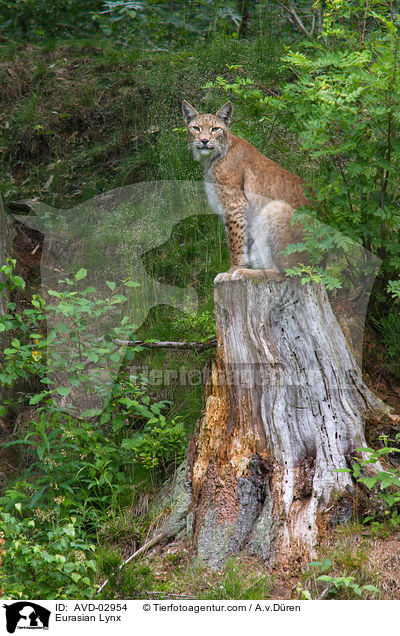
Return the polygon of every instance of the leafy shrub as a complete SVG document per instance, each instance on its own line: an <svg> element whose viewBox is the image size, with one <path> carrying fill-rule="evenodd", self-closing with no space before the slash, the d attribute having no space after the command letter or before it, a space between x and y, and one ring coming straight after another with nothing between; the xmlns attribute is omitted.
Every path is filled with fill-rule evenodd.
<svg viewBox="0 0 400 636"><path fill-rule="evenodd" d="M209 0L195 0L189 3L185 2L165 2L158 0L106 0L102 11L92 15L103 32L109 35L123 32L129 36L141 37L145 34L157 42L163 41L174 42L192 40L199 38L216 31L237 32L237 25L240 17L237 11L237 3L230 0L216 3Z"/></svg>
<svg viewBox="0 0 400 636"><path fill-rule="evenodd" d="M98 396L103 398L103 408L88 409L78 418L64 412L54 397L67 397L70 391L90 381L93 388L93 362L101 380L102 368L118 370L122 357L114 353L119 345L114 342L123 331L122 327L110 327L101 342L91 333L90 322L101 317L112 324L116 307L127 301L114 282L108 282L110 298L98 299L93 288L79 289L79 284L86 276L86 270L79 270L72 279L65 279L66 290L48 294L59 302L47 305L42 297L34 296L31 307L18 312L15 303L8 303L8 313L0 318L0 331L8 336L11 345L4 349L0 383L15 394L0 404L2 416L13 405L26 406L27 396L18 394L15 389L23 379L36 393L28 393L31 420L20 429L19 437L4 444L24 449L25 472L19 480L9 485L0 500L4 531L2 588L9 597L83 598L92 596L95 587L89 575L96 569L90 557L99 526L132 502L132 488L136 467L152 475L163 475L171 462L182 460L187 441L184 423L169 419L163 413L169 404L164 401L152 402L143 384L122 370L110 388L94 383ZM10 262L0 270L7 277L0 291L22 288L25 283L12 272L16 263ZM50 311L59 318L44 336L42 325ZM59 346L64 343L66 354L61 356ZM122 318L122 325L129 327L129 319ZM77 347L66 348L71 339ZM54 369L60 386L53 379ZM136 348L131 347L131 354L135 356Z"/></svg>
<svg viewBox="0 0 400 636"><path fill-rule="evenodd" d="M379 590L375 585L369 584L360 585L354 576L346 575L338 576L334 576L328 573L331 569L333 565L331 559L327 558L323 562L315 561L308 564L310 566L321 573L317 577L313 576L314 580L314 585L317 591L316 596L319 600L323 598L343 598L347 599L356 598L360 598L366 594L380 594ZM299 583L296 590L302 600L312 600L313 597L308 589L304 588ZM324 584L324 589L320 592L321 587L320 583Z"/></svg>
<svg viewBox="0 0 400 636"><path fill-rule="evenodd" d="M72 33L92 32L98 28L107 35L126 36L130 38L148 36L157 42L164 41L203 38L206 34L222 30L230 33L237 32L240 17L237 11L236 2L228 0L216 4L210 0L196 0L189 3L181 2L166 2L162 0L93 0L83 3L78 0L58 0L50 4L40 0L5 0L0 6L0 32L6 32L14 37L27 38L57 37Z"/></svg>
<svg viewBox="0 0 400 636"><path fill-rule="evenodd" d="M165 469L171 462L180 463L184 456L187 439L187 434L183 422L178 422L176 417L170 424L163 415L158 413L156 417L149 418L142 430L136 433L131 437L122 441L122 448L134 451L134 460L141 463L146 469L152 469L159 466Z"/></svg>
<svg viewBox="0 0 400 636"><path fill-rule="evenodd" d="M314 192L318 218L334 230L317 235L321 228L315 223L315 212L306 215L303 210L296 211L296 219L306 224L306 245L313 255L318 242L318 251L349 252L353 240L381 258L385 285L400 272L399 235L400 147L399 143L400 81L398 55L400 46L399 13L395 7L380 0L373 0L366 5L348 0L328 0L324 5L324 19L321 37L315 41L303 43L299 50L288 50L283 59L284 66L296 75L295 80L285 85L280 95L267 94L256 82L241 74L232 83L220 76L215 83L245 102L250 113L264 120L270 117L272 127L277 116L287 129L295 133L317 168L306 177ZM366 272L371 264L367 259L356 265ZM391 291L396 292L398 284L392 282ZM345 243L339 243L343 234Z"/></svg>
<svg viewBox="0 0 400 636"><path fill-rule="evenodd" d="M354 449L362 458L355 456L351 469L338 469L337 472L347 472L352 473L354 479L359 483L366 487L370 492L374 494L381 505L375 507L369 515L365 518L364 522L368 523L372 522L372 526L377 530L383 529L387 526L390 529L396 529L400 523L400 473L398 469L388 467L385 471L380 469L367 472L368 466L372 465L376 467L382 457L392 454L400 453L400 448L397 446L389 446L387 436L381 436L384 445L381 449L375 450L369 447ZM400 432L393 441L398 444L400 438Z"/></svg>
<svg viewBox="0 0 400 636"><path fill-rule="evenodd" d="M38 422L32 420L29 424L29 432L21 439L10 442L4 446L19 445L27 445L30 450L31 462L23 481L18 482L12 489L6 491L3 503L5 509L11 511L15 505L23 506L23 510L35 510L37 515L49 515L61 518L73 515L84 521L96 521L100 513L110 510L117 511L129 493L129 468L133 456L123 452L117 443L93 422L77 421L62 414L56 413L51 418L48 412L43 412Z"/></svg>
<svg viewBox="0 0 400 636"><path fill-rule="evenodd" d="M102 5L101 0L90 0L84 4L77 0L56 0L56 2L49 3L44 0L4 0L0 6L0 32L17 37L23 38L30 37L55 36L74 29L79 25L79 29L85 28L89 30L93 27L93 21L91 17L91 11L99 10Z"/></svg>
<svg viewBox="0 0 400 636"><path fill-rule="evenodd" d="M40 599L79 598L90 598L94 592L93 575L96 568L93 557L94 545L88 541L86 536L73 517L60 524L56 518L52 524L41 523L31 517L20 520L8 513L1 513L4 536L4 543L2 547L2 571L0 575L0 587L4 598L36 598Z"/></svg>
<svg viewBox="0 0 400 636"><path fill-rule="evenodd" d="M388 291L395 300L398 301L400 300L400 280L396 280L398 281L389 281L388 286Z"/></svg>

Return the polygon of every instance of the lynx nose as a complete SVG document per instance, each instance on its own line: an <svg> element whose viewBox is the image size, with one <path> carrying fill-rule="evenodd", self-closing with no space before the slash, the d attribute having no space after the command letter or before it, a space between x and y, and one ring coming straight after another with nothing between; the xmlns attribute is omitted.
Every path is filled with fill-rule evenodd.
<svg viewBox="0 0 400 636"><path fill-rule="evenodd" d="M204 144L202 145L207 145L209 140L207 138L203 138L199 140Z"/></svg>

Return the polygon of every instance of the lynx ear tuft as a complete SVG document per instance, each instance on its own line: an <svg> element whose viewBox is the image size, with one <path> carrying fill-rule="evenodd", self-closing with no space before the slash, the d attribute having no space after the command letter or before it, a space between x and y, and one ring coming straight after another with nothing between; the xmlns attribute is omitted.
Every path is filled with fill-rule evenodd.
<svg viewBox="0 0 400 636"><path fill-rule="evenodd" d="M185 99L182 103L182 110L185 123L187 125L199 114Z"/></svg>
<svg viewBox="0 0 400 636"><path fill-rule="evenodd" d="M227 128L230 124L232 119L233 111L233 107L232 103L229 101L226 103L217 111L216 116L223 121Z"/></svg>

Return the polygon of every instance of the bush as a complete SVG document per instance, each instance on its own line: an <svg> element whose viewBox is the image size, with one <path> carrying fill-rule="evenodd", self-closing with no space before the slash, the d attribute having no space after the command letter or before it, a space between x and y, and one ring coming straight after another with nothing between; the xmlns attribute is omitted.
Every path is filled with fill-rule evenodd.
<svg viewBox="0 0 400 636"><path fill-rule="evenodd" d="M400 179L400 151L399 136L400 118L399 31L400 15L394 7L381 0L373 0L366 5L355 0L328 0L324 5L324 22L321 36L315 41L304 42L299 50L288 50L283 59L284 66L296 75L295 80L284 86L280 95L265 94L258 84L242 74L229 84L224 78L217 78L217 84L237 96L248 105L249 111L264 121L270 117L272 128L277 116L289 131L297 135L315 168L306 178L313 191L315 206L311 215L298 210L295 217L306 225L306 244L312 254L323 251L348 253L355 241L382 260L383 287L388 285L390 278L397 278L400 272L399 203ZM324 232L315 222L315 216L333 230ZM361 273L372 266L366 252ZM398 295L398 282L392 281L389 291ZM296 247L303 250L304 244Z"/></svg>
<svg viewBox="0 0 400 636"><path fill-rule="evenodd" d="M97 300L94 288L79 288L87 273L82 269L70 280L65 280L66 290L48 294L58 302L47 305L41 296L34 297L31 308L18 312L15 303L8 303L8 313L0 318L0 331L8 336L11 345L4 350L0 381L14 396L0 403L0 414L4 415L10 407L26 407L29 399L30 422L20 427L19 438L4 444L24 449L25 472L16 483L10 484L0 500L4 533L2 550L3 572L0 582L5 594L13 598L87 598L94 593L93 573L96 568L91 558L99 527L132 503L132 489L136 469L150 477L163 477L170 464L183 458L187 442L185 423L169 419L163 413L168 405L166 401L152 402L144 384L121 371L110 388L92 380L105 369L118 372L122 357L114 353L120 346L113 341L121 334L121 327L110 327L102 341L95 337L89 327L96 318L115 319L114 308L127 301L114 283L109 282L110 298ZM77 387L85 386L89 381L103 400L103 408L86 410L79 418L65 412L55 398L60 396L65 398ZM15 263L10 262L0 270L7 277L0 290L23 288L25 283L13 272ZM59 318L45 335L41 326L50 311ZM16 390L21 380L38 389L36 393L18 394ZM60 344L65 346L66 355L60 355ZM129 320L123 318L121 324L129 326ZM131 354L135 356L136 348L131 347ZM71 341L79 347L68 346Z"/></svg>
<svg viewBox="0 0 400 636"><path fill-rule="evenodd" d="M40 599L79 598L90 598L94 592L93 575L95 568L95 562L93 558L94 545L88 542L87 537L73 517L61 523L56 519L50 524L41 523L31 517L20 520L8 513L1 513L4 536L2 548L2 571L0 575L0 587L2 596L6 598L36 598Z"/></svg>
<svg viewBox="0 0 400 636"><path fill-rule="evenodd" d="M1 3L0 12L0 32L19 38L28 38L53 37L76 29L78 25L79 30L93 28L93 21L91 15L91 11L101 10L102 0L88 0L84 4L77 0L59 0L49 3L44 0L6 0Z"/></svg>

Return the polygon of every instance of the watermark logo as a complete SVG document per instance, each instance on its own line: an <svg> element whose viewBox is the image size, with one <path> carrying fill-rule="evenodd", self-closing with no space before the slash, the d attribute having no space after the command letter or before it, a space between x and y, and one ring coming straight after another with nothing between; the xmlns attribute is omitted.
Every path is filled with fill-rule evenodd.
<svg viewBox="0 0 400 636"><path fill-rule="evenodd" d="M18 629L48 629L50 616L51 612L47 609L37 604L30 601L19 601L8 605L3 605L6 613L6 628L8 633L13 634Z"/></svg>
<svg viewBox="0 0 400 636"><path fill-rule="evenodd" d="M203 183L187 181L162 181L136 184L108 191L69 210L56 209L40 202L28 202L35 215L16 217L20 221L44 234L41 270L42 291L47 303L53 302L52 312L47 312L47 333L57 333L46 356L48 384L54 388L55 399L61 409L75 415L104 408L135 331L143 324L152 308L159 305L166 305L185 312L195 312L198 307L197 292L191 281L183 288L167 282L180 279L168 274L161 280L152 253L169 241L176 226L190 217L214 214L206 202ZM335 255L332 273L351 271L348 286L343 288L346 303L352 314L353 343L359 354L357 361L360 365L362 335L367 304L380 260L359 245L347 240L345 249ZM65 295L65 282L75 272L81 272L88 296L77 300L76 306L83 316L88 307L93 307L87 322L87 342L81 341L66 301L79 293L70 283L69 296ZM116 283L129 279L136 284L122 291L127 302L118 304L118 296L110 311L102 311ZM290 301L283 285L280 297L268 314L268 320L280 321ZM102 364L95 349L107 339L115 344L110 364ZM193 373L179 374L179 384L202 384L201 373L196 369ZM155 384L168 384L175 380L169 371L159 377L155 369L150 381ZM257 375L257 369L243 369L243 382L264 382ZM65 369L76 369L79 364L84 381L70 373L65 381ZM66 326L60 337L57 328L63 320ZM118 337L108 335L117 324ZM329 227L319 224L329 233ZM64 366L60 373L60 360ZM239 364L241 360L229 360Z"/></svg>

